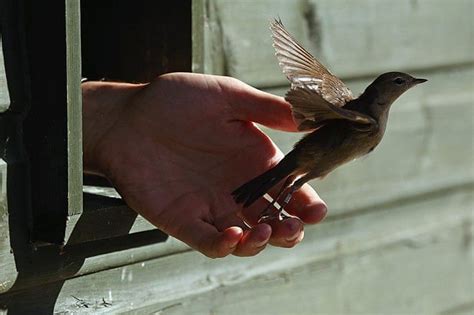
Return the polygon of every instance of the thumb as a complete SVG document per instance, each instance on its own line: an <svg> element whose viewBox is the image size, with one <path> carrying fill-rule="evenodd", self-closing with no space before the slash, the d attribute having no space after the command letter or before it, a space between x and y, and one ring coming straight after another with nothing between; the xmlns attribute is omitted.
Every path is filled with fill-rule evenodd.
<svg viewBox="0 0 474 315"><path fill-rule="evenodd" d="M211 258L217 258L224 257L234 252L239 242L243 235L243 231L242 228L236 226L230 227L221 232L216 229L213 225L201 220L194 221L190 221L184 228L179 229L179 234L174 234L173 236L181 240L193 248L205 255Z"/></svg>
<svg viewBox="0 0 474 315"><path fill-rule="evenodd" d="M227 78L224 84L220 84L224 90L228 104L232 107L234 116L236 120L250 121L258 123L273 129L293 132L298 131L292 117L291 106L284 98L261 91L246 84L236 79L231 78Z"/></svg>

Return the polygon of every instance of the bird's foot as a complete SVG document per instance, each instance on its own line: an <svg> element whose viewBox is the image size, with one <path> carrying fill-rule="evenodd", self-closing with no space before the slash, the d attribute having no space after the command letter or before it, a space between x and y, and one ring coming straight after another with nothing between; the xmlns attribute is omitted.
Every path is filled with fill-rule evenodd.
<svg viewBox="0 0 474 315"><path fill-rule="evenodd" d="M256 221L260 224L261 223L266 223L273 220L282 221L286 219L291 217L287 215L280 210L274 210L272 211L263 211L258 221Z"/></svg>

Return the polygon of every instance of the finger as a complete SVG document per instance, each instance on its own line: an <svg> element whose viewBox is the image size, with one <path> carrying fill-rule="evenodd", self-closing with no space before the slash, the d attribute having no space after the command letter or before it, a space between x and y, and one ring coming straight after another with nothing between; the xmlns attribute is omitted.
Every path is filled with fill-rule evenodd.
<svg viewBox="0 0 474 315"><path fill-rule="evenodd" d="M272 235L270 239L269 243L274 246L289 248L293 247L297 244L303 239L304 233L304 227L302 221L297 218L287 218L281 221L273 220L267 222L272 228Z"/></svg>
<svg viewBox="0 0 474 315"><path fill-rule="evenodd" d="M220 85L224 87L228 102L234 111L234 115L236 119L240 120L257 122L270 128L279 130L295 132L297 129L292 117L291 106L281 97L277 96L258 90L238 80L230 78L226 78Z"/></svg>
<svg viewBox="0 0 474 315"><path fill-rule="evenodd" d="M327 212L327 206L314 189L308 184L304 184L300 189L293 193L292 197L289 203L285 208L286 212L301 219L306 224L314 224L323 220ZM280 190L282 183L280 183L268 192L271 198L276 198ZM280 203L285 197L285 192L279 198Z"/></svg>
<svg viewBox="0 0 474 315"><path fill-rule="evenodd" d="M245 230L249 229L249 227L244 220L243 214L239 213L241 212L236 210L234 213L228 214L218 217L215 218L213 222L213 226L214 224L218 230L223 230L231 226L239 227L243 230Z"/></svg>
<svg viewBox="0 0 474 315"><path fill-rule="evenodd" d="M215 258L224 257L234 252L243 236L243 232L242 228L234 226L228 228L220 232L216 229L216 227L202 220L198 220L181 228L175 237L181 240L193 248L199 251L210 258Z"/></svg>
<svg viewBox="0 0 474 315"><path fill-rule="evenodd" d="M302 221L297 218L288 218L279 222L277 219L266 222L272 227L272 234L269 243L272 245L282 247L293 247L302 240L304 226ZM256 225L261 217L261 213L270 202L261 197L260 199L251 206L247 208L242 209L242 214L249 225Z"/></svg>
<svg viewBox="0 0 474 315"><path fill-rule="evenodd" d="M272 232L270 225L266 224L260 224L255 226L251 229L245 231L242 237L233 254L237 256L245 257L246 256L253 256L257 254L265 248L271 236Z"/></svg>
<svg viewBox="0 0 474 315"><path fill-rule="evenodd" d="M299 190L294 193L292 198L287 206L285 207L285 211L292 215L296 216L301 219L304 223L309 224L314 224L319 222L323 220L327 213L327 207L323 200L319 197L316 191L308 184L304 184Z"/></svg>

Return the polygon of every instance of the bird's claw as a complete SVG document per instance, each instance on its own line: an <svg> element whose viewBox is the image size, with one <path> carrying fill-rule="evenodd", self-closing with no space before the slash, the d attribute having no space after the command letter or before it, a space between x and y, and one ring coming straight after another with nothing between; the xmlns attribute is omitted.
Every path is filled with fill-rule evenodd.
<svg viewBox="0 0 474 315"><path fill-rule="evenodd" d="M257 222L258 224L262 223L266 223L273 220L282 221L288 218L290 218L291 217L285 214L281 211L274 211L271 213L264 213L267 211L264 211Z"/></svg>

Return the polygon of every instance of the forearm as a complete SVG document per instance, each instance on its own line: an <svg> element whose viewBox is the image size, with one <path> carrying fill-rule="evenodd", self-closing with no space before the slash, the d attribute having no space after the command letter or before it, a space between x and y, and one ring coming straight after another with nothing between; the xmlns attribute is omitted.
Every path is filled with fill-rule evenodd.
<svg viewBox="0 0 474 315"><path fill-rule="evenodd" d="M83 162L84 172L103 175L107 166L107 153L104 149L106 136L118 121L121 114L134 95L140 90L143 85L111 82L91 81L82 84L83 126Z"/></svg>

